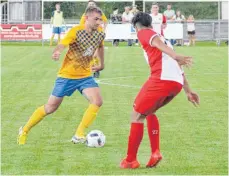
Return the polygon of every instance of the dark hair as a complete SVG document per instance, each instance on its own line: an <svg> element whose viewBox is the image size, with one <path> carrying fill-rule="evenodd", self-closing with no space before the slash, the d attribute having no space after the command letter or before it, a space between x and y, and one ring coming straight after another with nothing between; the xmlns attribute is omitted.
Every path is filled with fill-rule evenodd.
<svg viewBox="0 0 229 176"><path fill-rule="evenodd" d="M151 25L152 21L152 17L148 14L143 12L139 12L133 17L132 22L133 26L135 27L138 22L141 26L146 27L152 27Z"/></svg>
<svg viewBox="0 0 229 176"><path fill-rule="evenodd" d="M101 16L103 12L102 11L99 7L87 7L85 13L86 14L94 12L99 13Z"/></svg>
<svg viewBox="0 0 229 176"><path fill-rule="evenodd" d="M114 10L112 11L115 11L119 9L116 7L112 9Z"/></svg>
<svg viewBox="0 0 229 176"><path fill-rule="evenodd" d="M95 4L97 3L93 0L89 0L88 3L90 2L94 2Z"/></svg>
<svg viewBox="0 0 229 176"><path fill-rule="evenodd" d="M157 5L159 8L159 4L157 2L153 2L152 5L153 7L153 5Z"/></svg>

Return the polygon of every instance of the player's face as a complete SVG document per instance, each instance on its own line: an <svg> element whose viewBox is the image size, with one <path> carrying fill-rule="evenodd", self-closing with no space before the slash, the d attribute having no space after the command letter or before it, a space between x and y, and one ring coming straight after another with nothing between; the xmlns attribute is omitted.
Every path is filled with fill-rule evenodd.
<svg viewBox="0 0 229 176"><path fill-rule="evenodd" d="M152 11L152 13L157 14L159 11L159 7L156 5L152 5L151 13Z"/></svg>
<svg viewBox="0 0 229 176"><path fill-rule="evenodd" d="M58 3L56 6L56 10L59 11L60 11L60 5Z"/></svg>
<svg viewBox="0 0 229 176"><path fill-rule="evenodd" d="M102 16L98 13L94 12L90 14L89 14L87 18L89 26L92 30L97 30L97 28L101 25L102 21Z"/></svg>
<svg viewBox="0 0 229 176"><path fill-rule="evenodd" d="M88 5L88 7L95 7L97 5L93 2L89 2Z"/></svg>
<svg viewBox="0 0 229 176"><path fill-rule="evenodd" d="M130 10L130 8L129 7L125 7L125 11L127 14Z"/></svg>

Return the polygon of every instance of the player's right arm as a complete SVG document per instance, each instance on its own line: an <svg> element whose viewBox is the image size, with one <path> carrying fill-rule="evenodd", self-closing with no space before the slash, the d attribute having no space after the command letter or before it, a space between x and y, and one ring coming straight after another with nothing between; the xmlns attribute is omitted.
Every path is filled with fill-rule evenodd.
<svg viewBox="0 0 229 176"><path fill-rule="evenodd" d="M179 65L183 65L189 67L192 65L192 57L188 56L185 56L177 54L173 49L169 47L164 43L162 41L159 36L154 36L156 37L153 37L150 44L151 44L151 46L155 47L162 51L164 53L168 55L172 58L177 61Z"/></svg>
<svg viewBox="0 0 229 176"><path fill-rule="evenodd" d="M76 35L77 27L73 27L60 42L56 47L53 52L52 57L52 59L56 61L60 59L59 58L64 49L69 46L69 44L73 42L76 38Z"/></svg>
<svg viewBox="0 0 229 176"><path fill-rule="evenodd" d="M193 92L190 87L187 79L185 75L184 76L184 83L183 88L185 92L188 99L188 101L192 102L194 106L195 106L199 105L200 101L200 99L197 93Z"/></svg>

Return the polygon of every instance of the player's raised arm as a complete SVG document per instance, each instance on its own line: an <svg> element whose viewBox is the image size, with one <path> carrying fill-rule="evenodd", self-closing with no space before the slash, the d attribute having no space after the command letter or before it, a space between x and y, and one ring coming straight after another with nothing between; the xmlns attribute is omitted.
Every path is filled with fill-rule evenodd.
<svg viewBox="0 0 229 176"><path fill-rule="evenodd" d="M187 79L185 75L184 76L184 81L183 88L185 92L188 99L188 101L192 102L194 106L196 106L200 104L200 99L197 93L193 92L190 87Z"/></svg>
<svg viewBox="0 0 229 176"><path fill-rule="evenodd" d="M105 69L104 68L104 46L103 41L98 48L97 53L98 59L99 57L100 62L99 66L94 66L92 67L92 71L95 71L93 72L98 71Z"/></svg>
<svg viewBox="0 0 229 176"><path fill-rule="evenodd" d="M60 59L59 58L62 52L65 48L66 47L76 38L75 34L77 27L73 27L60 42L54 50L52 55L52 59L56 61Z"/></svg>
<svg viewBox="0 0 229 176"><path fill-rule="evenodd" d="M66 47L62 44L58 44L54 50L52 55L52 59L56 61L60 59L59 58L62 52L65 48Z"/></svg>
<svg viewBox="0 0 229 176"><path fill-rule="evenodd" d="M188 56L185 56L177 54L173 49L169 47L164 43L162 41L159 36L155 36L151 41L151 46L153 46L157 48L174 59L180 64L178 65L183 65L189 67L192 65L192 57Z"/></svg>

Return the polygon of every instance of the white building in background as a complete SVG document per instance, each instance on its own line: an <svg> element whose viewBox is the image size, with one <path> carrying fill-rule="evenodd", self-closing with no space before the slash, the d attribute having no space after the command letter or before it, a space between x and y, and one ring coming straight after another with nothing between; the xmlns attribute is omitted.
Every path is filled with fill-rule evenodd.
<svg viewBox="0 0 229 176"><path fill-rule="evenodd" d="M228 12L228 8L229 2L227 1L223 1L221 4L221 9L222 19L229 19L228 14L229 16Z"/></svg>

